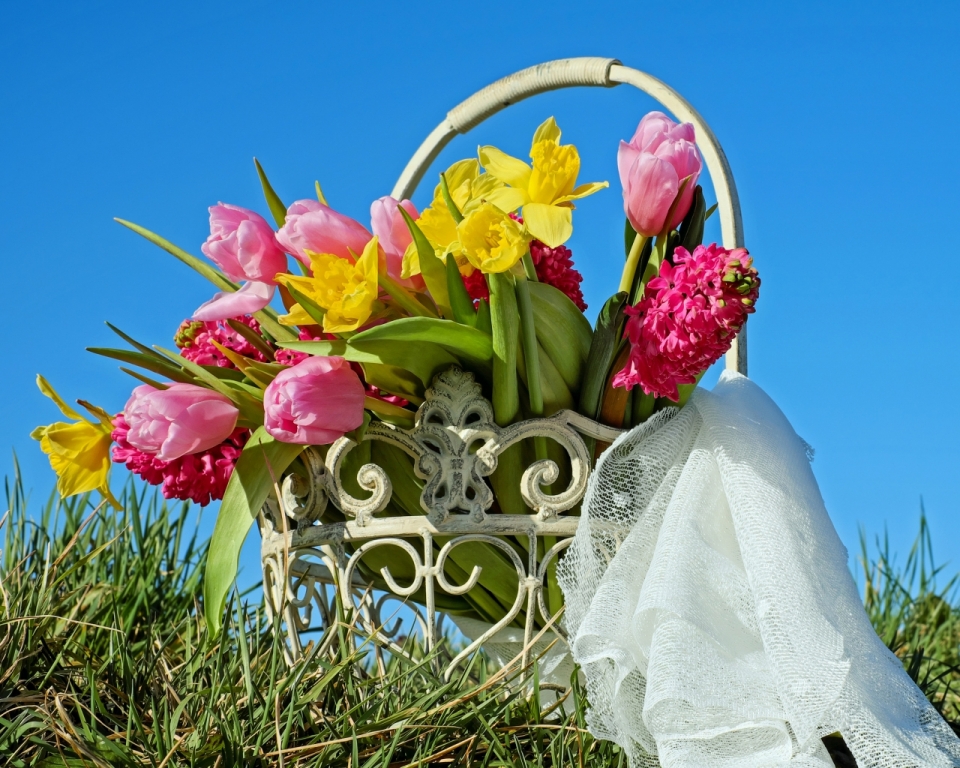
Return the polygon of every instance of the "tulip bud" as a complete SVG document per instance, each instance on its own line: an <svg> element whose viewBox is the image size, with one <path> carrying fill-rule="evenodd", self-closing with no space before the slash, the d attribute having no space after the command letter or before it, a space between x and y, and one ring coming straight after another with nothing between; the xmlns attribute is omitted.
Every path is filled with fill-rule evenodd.
<svg viewBox="0 0 960 768"><path fill-rule="evenodd" d="M309 445L322 445L331 443L363 424L365 392L359 377L343 357L318 357L309 358L279 373L264 392L265 428L270 435L282 442Z"/></svg>
<svg viewBox="0 0 960 768"><path fill-rule="evenodd" d="M213 448L223 442L235 429L239 413L237 409L225 395L200 386L184 383L175 383L162 390L146 385L135 388L122 413L130 429L126 439L130 445L163 461L170 461L184 456Z"/></svg>
<svg viewBox="0 0 960 768"><path fill-rule="evenodd" d="M703 163L695 146L694 125L687 123L678 124L659 112L651 112L642 119L634 136L629 143L621 141L618 153L618 165L623 191L625 212L634 230L647 238L657 235L667 228L675 228L683 220L690 208ZM681 186L684 179L689 179L681 192ZM666 221L672 207L673 213L671 220Z"/></svg>

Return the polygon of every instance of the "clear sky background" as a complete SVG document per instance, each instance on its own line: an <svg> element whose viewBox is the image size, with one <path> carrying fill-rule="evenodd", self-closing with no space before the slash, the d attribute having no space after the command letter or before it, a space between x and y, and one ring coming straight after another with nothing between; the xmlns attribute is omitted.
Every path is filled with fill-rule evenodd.
<svg viewBox="0 0 960 768"><path fill-rule="evenodd" d="M750 321L750 375L773 397L816 452L815 471L839 534L855 555L860 525L872 536L888 527L894 547L904 556L916 530L921 494L932 524L938 558L960 568L960 488L957 240L960 102L960 4L926 2L564 2L515 4L255 2L133 4L90 2L0 3L0 245L5 359L0 384L0 469L9 473L14 449L36 496L48 494L53 478L29 431L59 415L34 387L40 371L69 399L82 397L117 412L135 384L110 361L86 353L83 347L115 345L105 319L145 342L168 345L180 321L213 293L204 280L111 219L133 219L196 254L208 231L206 207L222 200L266 212L251 160L259 157L284 201L310 197L317 178L334 207L367 223L370 201L388 192L414 149L452 106L497 78L545 60L580 55L610 56L653 74L686 96L712 126L731 162L743 206L745 236L764 282L757 313ZM622 210L615 158L618 139L628 138L653 101L623 86L549 93L515 106L452 143L435 170L489 142L522 156L535 126L552 114L583 157L582 181L610 179L612 188L579 204L572 246L592 315L617 284L622 261ZM251 540L244 556L246 582L257 577L257 544Z"/></svg>

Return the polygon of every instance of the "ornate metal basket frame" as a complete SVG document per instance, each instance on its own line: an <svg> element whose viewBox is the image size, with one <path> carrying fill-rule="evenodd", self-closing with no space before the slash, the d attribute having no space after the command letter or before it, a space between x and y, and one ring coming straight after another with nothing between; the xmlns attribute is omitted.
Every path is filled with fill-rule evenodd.
<svg viewBox="0 0 960 768"><path fill-rule="evenodd" d="M548 567L572 541L580 518L565 513L581 502L593 463L585 437L611 444L621 432L568 410L501 428L494 422L492 407L471 375L453 367L434 379L410 431L374 421L364 434L363 441L382 441L401 449L414 459L416 476L425 482L420 501L425 516L375 517L390 501L393 486L385 470L374 464L365 464L356 479L371 496L357 499L344 489L341 478L344 457L358 444L345 436L330 446L325 455L310 447L302 454L310 476L307 481L292 473L282 480L280 501L268 502L261 517L262 559L266 605L272 621L279 621L286 633L288 662L302 657L310 630L332 626L336 619L335 594L353 613L339 619L357 628L359 636L378 635L376 662L382 665L381 646L404 654L397 638L402 623L385 621L384 606L424 590L426 606L409 603L427 650L434 648L444 629L436 608L436 590L461 596L476 586L481 570L476 564L464 584L450 584L443 567L452 550L464 543L481 541L502 550L518 574L517 596L509 612L448 662L446 674L525 611L523 666L527 666L537 612L549 627L551 620L543 596ZM692 123L716 192L724 247L742 247L742 225L737 193L726 158L710 128L689 104L661 81L612 59L577 58L553 61L521 71L490 85L454 108L414 154L394 188L393 198L406 199L447 143L505 107L536 94L569 86L613 86L626 82L653 97L680 119ZM543 490L560 477L554 461L535 461L522 475L520 493L533 514L487 514L495 498L486 481L504 450L522 440L538 435L558 442L570 457L571 478L568 487L554 496ZM408 554L416 574L411 584L399 585L386 567L381 572L390 592L377 595L358 573L358 562L371 548L393 546ZM743 329L727 354L726 367L746 374L746 335ZM499 536L528 537L527 563ZM330 502L343 512L347 522L329 524L317 522ZM538 557L538 538L551 536L557 542ZM337 634L326 632L322 644L335 643ZM449 540L435 553L434 541L441 537ZM562 642L563 628L552 624ZM348 557L346 543L354 545Z"/></svg>

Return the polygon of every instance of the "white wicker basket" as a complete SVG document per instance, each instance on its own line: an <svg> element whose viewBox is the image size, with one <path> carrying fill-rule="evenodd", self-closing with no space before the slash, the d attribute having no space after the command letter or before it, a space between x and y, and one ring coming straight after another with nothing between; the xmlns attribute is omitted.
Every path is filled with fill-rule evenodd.
<svg viewBox="0 0 960 768"><path fill-rule="evenodd" d="M414 459L419 477L426 481L421 501L425 516L375 517L389 502L393 484L385 471L372 463L364 465L357 477L360 487L371 492L369 498L354 498L342 487L340 474L344 456L357 444L345 437L332 444L324 459L311 448L303 454L311 475L307 482L291 474L282 481L282 515L276 502L266 504L261 522L264 587L267 610L286 632L288 659L293 662L304 654L309 633L331 626L335 616L334 588L353 613L344 619L358 629L352 639L377 633L384 642L376 645L378 663L383 663L378 650L385 645L403 653L396 639L401 623L385 626L385 605L423 590L426 606L411 604L427 650L433 648L442 632L436 599L437 591L461 596L475 586L480 571L476 566L465 584L450 584L443 571L451 550L469 541L483 541L502 550L516 569L519 589L511 612L448 662L446 673L526 609L524 667L535 631L536 611L551 625L542 593L548 567L570 542L580 518L563 514L583 498L592 462L584 436L611 443L621 432L567 411L501 428L493 420L492 409L470 374L453 368L437 377L418 411L415 428L408 431L374 422L363 439L384 441L402 449ZM447 142L504 108L535 94L566 87L632 85L653 97L681 120L692 123L717 196L724 247L743 246L739 201L727 160L710 128L681 96L654 77L609 59L588 57L552 61L517 72L488 86L454 108L416 151L391 193L398 199L408 198ZM550 461L536 462L523 474L520 492L533 514L486 514L494 499L486 481L502 451L524 438L541 435L560 443L571 458L571 482L560 494L548 495L542 488L557 479L557 466ZM357 571L358 562L372 547L397 547L412 559L414 582L398 585L386 568L382 574L391 594L375 595ZM743 329L726 357L726 367L746 374L746 335ZM526 562L498 536L527 537L530 543ZM345 514L346 522L330 524L317 523L330 501ZM325 647L337 641L338 632L321 633ZM548 548L536 546L541 536L557 542ZM437 552L434 543L440 537L447 541ZM343 544L352 543L353 553L348 557ZM468 514L450 514L453 509L468 510ZM562 639L562 631L555 623L552 627Z"/></svg>

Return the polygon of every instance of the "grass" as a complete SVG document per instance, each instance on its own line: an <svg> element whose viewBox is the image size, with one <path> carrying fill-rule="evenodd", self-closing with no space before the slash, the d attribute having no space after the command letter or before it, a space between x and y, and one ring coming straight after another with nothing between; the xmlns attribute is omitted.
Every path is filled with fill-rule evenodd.
<svg viewBox="0 0 960 768"><path fill-rule="evenodd" d="M8 508L0 533L0 752L9 766L337 766L389 768L426 765L487 766L626 766L617 746L591 738L585 724L586 703L582 690L572 689L566 713L519 692L515 681L491 668L481 653L450 683L433 671L457 649L441 646L438 659L413 652L415 661L389 655L385 671L377 671L366 651L350 652L351 643L334 644L343 650L286 667L278 635L272 632L259 605L235 594L223 635L214 642L205 634L199 585L208 545L196 539L194 519L186 505L169 506L153 494L128 486L122 512L93 507L90 498L51 502L30 516L19 479L7 487ZM863 575L868 613L883 636L948 720L958 718L960 616L953 577L940 589L930 553L930 531L922 522L920 535L903 568L894 568L886 544L872 560L864 545Z"/></svg>

